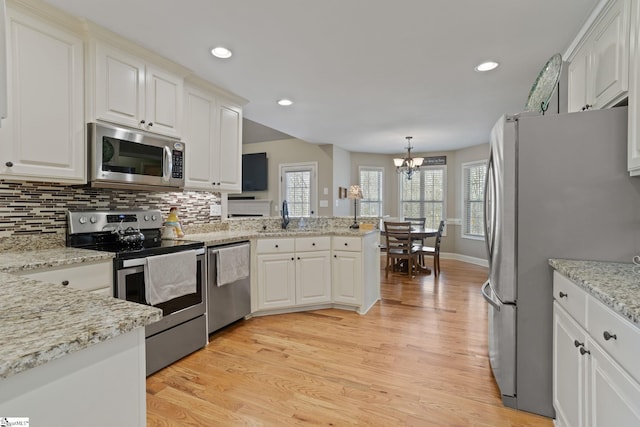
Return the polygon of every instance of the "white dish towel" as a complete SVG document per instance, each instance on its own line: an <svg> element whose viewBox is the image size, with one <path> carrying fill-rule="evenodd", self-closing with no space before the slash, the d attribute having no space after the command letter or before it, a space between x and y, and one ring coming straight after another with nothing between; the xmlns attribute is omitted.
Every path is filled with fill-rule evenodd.
<svg viewBox="0 0 640 427"><path fill-rule="evenodd" d="M152 256L146 259L147 263L146 267L144 271L145 277L145 295L146 301L153 306L177 297L197 292L197 284L196 273L197 269L196 252L192 250L169 254Z"/></svg>
<svg viewBox="0 0 640 427"><path fill-rule="evenodd" d="M219 249L217 259L217 286L223 286L248 277L249 275L249 255L250 251L247 245L241 245L239 246L233 246Z"/></svg>

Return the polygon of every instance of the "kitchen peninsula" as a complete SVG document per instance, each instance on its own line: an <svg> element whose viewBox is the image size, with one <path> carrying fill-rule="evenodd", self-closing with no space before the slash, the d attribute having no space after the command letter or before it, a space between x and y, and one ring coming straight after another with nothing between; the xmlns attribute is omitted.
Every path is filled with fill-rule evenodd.
<svg viewBox="0 0 640 427"><path fill-rule="evenodd" d="M47 283L18 275L28 270L67 266L111 260L108 253L61 248L46 250L4 254L0 263L0 300L3 308L0 312L0 415L7 416L28 417L32 425L107 426L124 424L146 426L144 327L161 319L161 310L69 287Z"/></svg>

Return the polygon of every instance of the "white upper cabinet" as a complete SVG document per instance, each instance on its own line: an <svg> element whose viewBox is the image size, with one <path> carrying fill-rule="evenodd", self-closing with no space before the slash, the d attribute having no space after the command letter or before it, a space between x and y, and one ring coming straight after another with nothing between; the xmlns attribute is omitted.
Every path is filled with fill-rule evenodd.
<svg viewBox="0 0 640 427"><path fill-rule="evenodd" d="M144 58L135 47L128 51L101 40L94 40L91 44L94 50L92 54L94 61L94 82L93 93L89 93L88 103L92 104L88 115L94 120L102 120L176 138L181 138L181 128L183 101L183 75L164 68Z"/></svg>
<svg viewBox="0 0 640 427"><path fill-rule="evenodd" d="M185 94L184 129L183 138L186 149L186 176L185 189L220 191L225 192L241 192L242 120L242 102L235 101L213 91L205 89L201 86L188 83L185 87Z"/></svg>
<svg viewBox="0 0 640 427"><path fill-rule="evenodd" d="M79 27L78 22L48 8L35 12L10 3L7 8L7 45L8 119L4 120L0 129L0 178L68 183L86 183L85 156L84 87L83 40L72 28Z"/></svg>
<svg viewBox="0 0 640 427"><path fill-rule="evenodd" d="M629 74L629 92L628 115L628 170L631 176L636 176L640 175L640 45L640 5L638 1L634 1L632 7L631 46Z"/></svg>
<svg viewBox="0 0 640 427"><path fill-rule="evenodd" d="M579 48L573 54L569 65L568 86L569 99L568 106L570 112L593 108L606 108L616 104L628 95L629 71L630 30L631 22L631 0L610 0L603 8L578 44Z"/></svg>

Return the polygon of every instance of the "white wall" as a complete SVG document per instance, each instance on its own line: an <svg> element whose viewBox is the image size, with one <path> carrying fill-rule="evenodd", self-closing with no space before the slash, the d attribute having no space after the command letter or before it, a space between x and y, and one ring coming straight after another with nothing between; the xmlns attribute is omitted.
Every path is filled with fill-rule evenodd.
<svg viewBox="0 0 640 427"><path fill-rule="evenodd" d="M351 159L352 153L343 149L333 146L333 184L330 188L329 204L333 211L333 216L348 216L353 215L352 208L352 201L348 199L340 199L338 193L338 187L349 188L350 185L358 182L351 179Z"/></svg>

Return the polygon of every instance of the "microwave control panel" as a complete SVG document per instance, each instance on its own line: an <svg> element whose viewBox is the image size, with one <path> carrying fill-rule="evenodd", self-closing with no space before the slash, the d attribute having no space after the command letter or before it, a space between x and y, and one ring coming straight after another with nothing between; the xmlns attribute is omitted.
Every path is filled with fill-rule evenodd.
<svg viewBox="0 0 640 427"><path fill-rule="evenodd" d="M172 178L176 178L181 179L183 178L183 172L184 164L183 151L176 150L172 150L173 163L172 172Z"/></svg>

